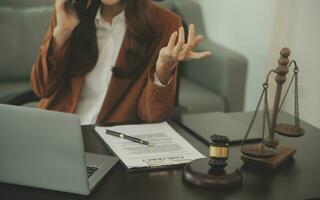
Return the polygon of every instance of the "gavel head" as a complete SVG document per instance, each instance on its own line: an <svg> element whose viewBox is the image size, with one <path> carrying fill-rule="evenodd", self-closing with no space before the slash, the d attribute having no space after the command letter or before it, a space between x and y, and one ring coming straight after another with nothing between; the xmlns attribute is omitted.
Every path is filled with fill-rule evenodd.
<svg viewBox="0 0 320 200"><path fill-rule="evenodd" d="M210 145L209 150L209 156L210 160L209 163L213 170L223 170L227 165L228 154L229 152L228 145L228 141L229 141L228 137L219 135L212 135L210 138L212 142Z"/></svg>

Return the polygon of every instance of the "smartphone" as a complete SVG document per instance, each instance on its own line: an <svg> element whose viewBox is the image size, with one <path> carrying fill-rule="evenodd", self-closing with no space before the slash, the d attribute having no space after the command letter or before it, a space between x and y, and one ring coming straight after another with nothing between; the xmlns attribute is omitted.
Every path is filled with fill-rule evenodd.
<svg viewBox="0 0 320 200"><path fill-rule="evenodd" d="M85 16L87 4L87 0L68 0L67 2L66 0L65 6L66 10L71 9L71 8L75 9L76 12L80 20Z"/></svg>

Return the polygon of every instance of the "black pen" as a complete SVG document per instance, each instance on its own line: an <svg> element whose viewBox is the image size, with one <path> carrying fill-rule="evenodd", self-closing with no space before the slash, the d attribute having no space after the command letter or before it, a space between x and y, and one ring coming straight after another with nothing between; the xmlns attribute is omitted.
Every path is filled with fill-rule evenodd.
<svg viewBox="0 0 320 200"><path fill-rule="evenodd" d="M106 134L112 135L118 137L129 140L133 142L134 142L146 145L150 145L150 143L146 141L142 140L141 139L126 135L125 134L110 130L106 130Z"/></svg>

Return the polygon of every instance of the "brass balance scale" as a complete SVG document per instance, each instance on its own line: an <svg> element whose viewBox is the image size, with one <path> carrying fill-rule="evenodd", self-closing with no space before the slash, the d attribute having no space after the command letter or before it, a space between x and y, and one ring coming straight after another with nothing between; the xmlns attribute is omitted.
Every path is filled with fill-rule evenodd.
<svg viewBox="0 0 320 200"><path fill-rule="evenodd" d="M274 169L294 155L297 149L280 144L275 137L275 133L288 137L299 137L304 135L305 131L300 126L298 99L298 77L299 69L296 61L288 59L291 51L287 48L283 48L280 52L281 57L277 60L279 64L277 68L270 71L267 76L266 80L263 85L263 90L258 102L257 106L245 135L244 139L241 144L242 159L246 165L259 166L259 165L270 169ZM213 189L223 189L241 187L243 179L241 171L232 166L227 167L228 151L228 137L219 135L211 135L212 142L209 147L209 158L204 158L195 160L185 165L183 172L183 179L187 182L196 186ZM294 124L277 124L278 115L293 83L295 87L294 96L294 109L295 113ZM245 144L250 133L262 102L264 99L263 117L261 142L258 144ZM269 79L272 73L276 74L275 80L277 84L273 109L272 118L270 116L268 99ZM293 70L293 74L282 100L281 97L282 86L286 81L286 77L292 64L294 66ZM269 129L269 136L265 138L266 129Z"/></svg>
<svg viewBox="0 0 320 200"><path fill-rule="evenodd" d="M300 126L298 95L298 77L299 69L295 60L290 61L288 58L290 54L290 50L287 48L283 48L280 52L281 57L277 60L279 64L277 68L270 71L267 76L266 80L263 85L263 90L258 102L257 106L250 123L241 146L242 157L241 158L246 164L262 166L272 170L293 156L297 149L280 144L278 140L275 137L275 133L288 137L299 137L304 135L305 131ZM293 83L294 80L294 114L295 112L294 120L294 124L277 124L278 113L281 109L284 102ZM251 144L247 145L246 141L249 135L257 115L263 99L264 99L263 118L262 138L260 144ZM277 84L273 109L272 118L270 117L268 100L269 78L273 72L276 74L275 80ZM286 81L286 76L289 71L289 69L293 64L293 74L287 89L281 101L281 94L283 85ZM265 138L266 128L269 132L269 136Z"/></svg>

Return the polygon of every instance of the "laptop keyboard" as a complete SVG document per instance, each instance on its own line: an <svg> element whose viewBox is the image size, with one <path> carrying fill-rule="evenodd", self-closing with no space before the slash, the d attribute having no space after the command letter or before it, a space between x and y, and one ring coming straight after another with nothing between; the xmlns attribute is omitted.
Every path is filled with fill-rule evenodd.
<svg viewBox="0 0 320 200"><path fill-rule="evenodd" d="M85 167L87 167L87 171L88 179L93 175L98 168L97 167L87 166Z"/></svg>

